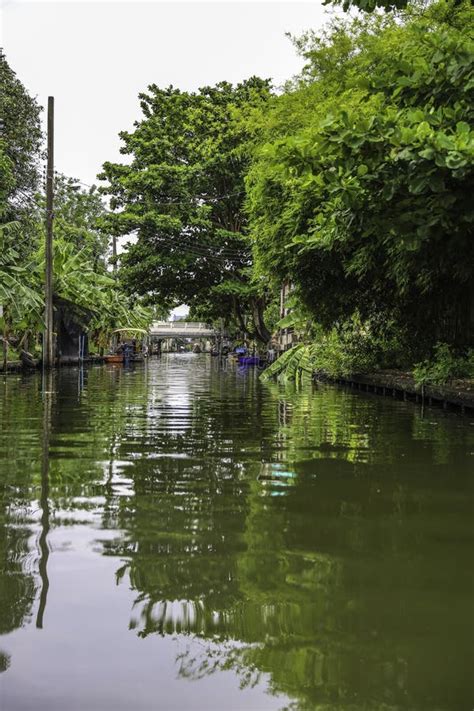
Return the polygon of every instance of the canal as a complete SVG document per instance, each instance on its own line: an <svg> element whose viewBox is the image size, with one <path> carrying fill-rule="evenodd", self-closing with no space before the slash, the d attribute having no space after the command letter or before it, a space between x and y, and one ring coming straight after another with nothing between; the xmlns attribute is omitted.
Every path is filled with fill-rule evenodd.
<svg viewBox="0 0 474 711"><path fill-rule="evenodd" d="M0 382L0 704L1 711L79 711L185 709L463 710L473 707L473 533L474 419L430 408L422 412L412 404L317 384L296 388L260 383L254 372L225 367L205 355L171 354L132 369L114 365L62 370L48 377L12 375Z"/></svg>

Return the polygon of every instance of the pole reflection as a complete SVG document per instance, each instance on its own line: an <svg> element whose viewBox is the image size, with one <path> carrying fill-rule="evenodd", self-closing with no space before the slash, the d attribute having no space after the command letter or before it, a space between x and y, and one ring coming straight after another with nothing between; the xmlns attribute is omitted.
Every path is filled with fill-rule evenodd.
<svg viewBox="0 0 474 711"><path fill-rule="evenodd" d="M54 386L53 374L51 370L43 372L43 419L42 442L41 481L40 506L42 512L40 522L40 534L38 542L39 550L39 573L41 580L41 589L38 609L36 619L36 625L37 629L43 629L44 619L49 588L48 563L50 551L48 541L48 536L50 529L49 480L49 453L51 429L51 421L53 390Z"/></svg>

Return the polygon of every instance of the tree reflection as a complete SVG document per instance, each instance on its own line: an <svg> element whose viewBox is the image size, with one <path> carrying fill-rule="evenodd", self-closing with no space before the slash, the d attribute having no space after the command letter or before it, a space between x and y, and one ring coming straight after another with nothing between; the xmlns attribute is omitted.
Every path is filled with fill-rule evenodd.
<svg viewBox="0 0 474 711"><path fill-rule="evenodd" d="M179 427L155 434L148 420L150 449L160 456L139 458L126 472L133 481L133 494L117 501L116 524L126 535L103 543L104 554L119 556L124 561L117 573L118 583L126 577L137 594L129 626L142 638L154 633L201 639L178 657L180 676L193 679L231 668L238 672L244 685L254 685L265 673L272 691L289 695L300 708L350 708L450 707L444 689L462 685L460 668L446 660L445 650L453 645L449 624L460 621L455 610L446 618L443 600L453 593L443 571L455 575L455 565L445 550L438 553L443 572L434 567L429 533L436 520L436 499L445 493L448 471L439 471L428 496L417 465L426 461L426 446L437 448L441 440L414 440L405 468L400 457L417 414L413 409L394 432L392 420L379 416L383 401L371 401L325 387L315 396L311 389L298 393L278 390L273 398L252 397L256 409L245 408L246 393L229 384L225 399L218 389L212 410L206 397L192 402ZM439 619L435 636L422 634L429 619ZM468 635L460 633L455 643L463 648L468 659ZM435 586L427 589L424 581L435 576ZM242 418L236 416L236 402L241 401ZM440 682L426 680L434 669ZM460 483L468 471L458 470ZM435 638L443 639L442 648L433 643ZM265 460L257 464L255 451Z"/></svg>
<svg viewBox="0 0 474 711"><path fill-rule="evenodd" d="M32 559L29 543L32 534L28 513L30 498L25 495L25 490L18 486L18 475L29 480L30 472L3 466L0 481L0 635L5 635L20 627L30 620L32 609L36 595L36 583L32 568ZM0 463L15 459L8 433L19 407L25 415L28 404L16 401L16 388L6 378L2 384L3 388L0 404L0 434L1 450ZM10 655L0 650L0 672L6 671L10 664ZM35 408L35 404L30 402L28 406L29 415Z"/></svg>
<svg viewBox="0 0 474 711"><path fill-rule="evenodd" d="M5 671L9 668L11 659L9 655L1 651L0 652L0 673L1 673Z"/></svg>
<svg viewBox="0 0 474 711"><path fill-rule="evenodd" d="M40 508L38 623L42 623L48 585L48 539L54 526L93 525L96 549L117 559L116 583L125 582L135 593L129 626L140 638L156 634L178 636L185 648L179 659L179 674L197 679L220 670L234 669L248 686L265 677L274 693L286 693L299 708L463 708L466 684L462 681L471 659L467 596L471 583L462 547L469 534L470 432L438 417L436 426L411 405L339 391L328 386L302 388L262 387L256 380L231 369L222 377L214 363L204 357L175 371L179 359L165 358L147 372L108 368L59 372L49 409L43 406L39 390L12 380L12 392L1 403L0 457L9 465L0 482L0 600L0 633L26 624L37 594L30 538L38 522L31 509ZM25 436L14 422L31 422ZM461 691L453 701L446 695L456 689Z"/></svg>

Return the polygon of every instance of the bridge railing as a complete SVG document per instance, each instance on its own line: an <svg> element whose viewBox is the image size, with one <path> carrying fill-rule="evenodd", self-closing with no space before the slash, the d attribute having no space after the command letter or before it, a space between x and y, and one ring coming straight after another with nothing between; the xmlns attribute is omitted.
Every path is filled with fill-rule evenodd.
<svg viewBox="0 0 474 711"><path fill-rule="evenodd" d="M176 338L180 337L184 338L215 337L220 334L208 324L201 322L165 322L153 322L149 330L150 337L159 338Z"/></svg>
<svg viewBox="0 0 474 711"><path fill-rule="evenodd" d="M211 326L204 322L171 321L157 321L152 323L151 330L167 330L165 331L171 330L184 331L188 330L192 331L201 330L210 331L208 330L213 330Z"/></svg>

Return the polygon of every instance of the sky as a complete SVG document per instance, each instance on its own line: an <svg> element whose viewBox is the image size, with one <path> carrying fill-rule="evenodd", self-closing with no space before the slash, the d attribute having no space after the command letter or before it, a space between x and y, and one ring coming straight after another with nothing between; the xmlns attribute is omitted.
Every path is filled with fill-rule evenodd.
<svg viewBox="0 0 474 711"><path fill-rule="evenodd" d="M138 94L151 83L164 87L171 84L184 90L193 90L225 79L234 83L253 75L271 78L278 87L301 69L302 63L285 33L300 34L306 30L320 28L329 15L320 0L292 1L215 0L211 2L188 0L133 2L106 0L101 2L62 0L43 2L39 0L0 0L0 44L12 69L41 106L46 106L49 94L55 97L55 169L88 185L94 183L104 161L121 161L119 131L129 129L140 116Z"/></svg>
<svg viewBox="0 0 474 711"><path fill-rule="evenodd" d="M320 0L309 0L305 2L262 2L219 0L208 2L176 0L172 2L119 2L110 0L101 2L59 0L55 2L5 0L1 5L1 43L9 63L25 86L42 106L46 106L48 94L55 96L55 149L56 169L87 183L94 182L103 162L120 160L118 131L130 129L134 120L141 118L137 95L153 82L162 87L172 84L186 91L225 79L235 83L252 75L272 78L277 86L298 72L302 64L285 32L298 34L307 29L321 27L327 14Z"/></svg>

